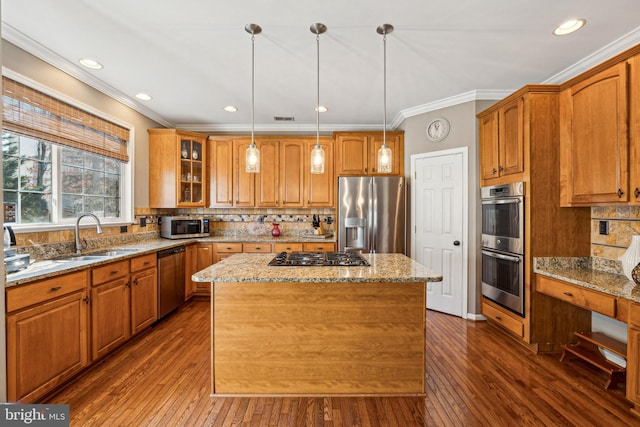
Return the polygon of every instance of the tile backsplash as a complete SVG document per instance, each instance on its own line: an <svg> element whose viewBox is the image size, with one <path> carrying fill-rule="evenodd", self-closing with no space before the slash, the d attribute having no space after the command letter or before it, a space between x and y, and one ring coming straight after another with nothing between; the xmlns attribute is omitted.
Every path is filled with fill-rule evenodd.
<svg viewBox="0 0 640 427"><path fill-rule="evenodd" d="M630 243L632 235L640 235L640 207L591 207L591 256L601 258L616 260L624 253ZM601 235L599 232L601 220L608 222L609 235Z"/></svg>

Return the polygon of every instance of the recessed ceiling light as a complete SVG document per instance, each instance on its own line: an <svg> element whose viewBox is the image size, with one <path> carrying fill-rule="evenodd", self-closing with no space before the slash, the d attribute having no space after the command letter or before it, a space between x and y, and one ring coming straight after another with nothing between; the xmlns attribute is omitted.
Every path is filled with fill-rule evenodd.
<svg viewBox="0 0 640 427"><path fill-rule="evenodd" d="M81 58L79 61L81 65L91 69L97 69L95 70L102 69L103 65L96 61L92 59L88 58Z"/></svg>
<svg viewBox="0 0 640 427"><path fill-rule="evenodd" d="M234 106L230 105L224 107L224 111L229 112L237 112L238 110L238 108Z"/></svg>
<svg viewBox="0 0 640 427"><path fill-rule="evenodd" d="M329 109L325 106L319 106L315 108L314 107L314 111L317 111L321 113L329 111L327 110Z"/></svg>
<svg viewBox="0 0 640 427"><path fill-rule="evenodd" d="M572 19L566 21L554 29L553 34L561 36L562 35L566 35L574 32L578 30L583 27L586 23L586 19Z"/></svg>
<svg viewBox="0 0 640 427"><path fill-rule="evenodd" d="M152 98L151 96L145 93L139 93L135 95L136 98L140 100L147 101L151 100Z"/></svg>

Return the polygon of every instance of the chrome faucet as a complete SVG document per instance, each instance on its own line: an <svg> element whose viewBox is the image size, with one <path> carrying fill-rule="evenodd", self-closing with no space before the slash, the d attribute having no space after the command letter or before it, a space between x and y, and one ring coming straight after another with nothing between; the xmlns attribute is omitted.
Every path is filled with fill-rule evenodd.
<svg viewBox="0 0 640 427"><path fill-rule="evenodd" d="M96 234L102 234L103 232L100 222L97 216L91 213L81 213L77 219L75 226L75 242L76 254L80 254L81 250L87 248L87 244L84 238L84 244L81 243L80 236L80 232L79 225L80 221L83 217L88 216L94 218L96 222Z"/></svg>

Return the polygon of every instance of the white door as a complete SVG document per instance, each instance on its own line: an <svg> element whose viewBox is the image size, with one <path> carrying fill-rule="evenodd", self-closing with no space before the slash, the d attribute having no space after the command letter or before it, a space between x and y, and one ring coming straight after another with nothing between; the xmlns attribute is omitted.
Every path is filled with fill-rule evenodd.
<svg viewBox="0 0 640 427"><path fill-rule="evenodd" d="M412 258L443 276L442 282L428 282L427 287L426 308L462 317L467 305L467 177L467 152L466 148L449 150L412 156L412 176L414 180L412 187L412 229L414 233L412 241Z"/></svg>

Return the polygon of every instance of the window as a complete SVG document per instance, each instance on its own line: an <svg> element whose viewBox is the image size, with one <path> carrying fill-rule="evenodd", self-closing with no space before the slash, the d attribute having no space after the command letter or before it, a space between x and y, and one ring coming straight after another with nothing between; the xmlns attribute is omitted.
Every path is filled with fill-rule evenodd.
<svg viewBox="0 0 640 427"><path fill-rule="evenodd" d="M103 118L88 108L81 108L3 76L3 113L2 133L3 201L15 207L15 223L19 226L42 228L73 222L81 212L90 212L101 218L102 223L130 222L131 218L132 194L123 190L131 185L131 166L128 155L129 129Z"/></svg>
<svg viewBox="0 0 640 427"><path fill-rule="evenodd" d="M90 212L102 218L116 221L121 218L122 207L121 193L123 169L123 163L111 158L73 148L58 145L5 131L2 138L4 187L3 192L4 202L14 203L16 208L16 224L52 224L75 218L82 212Z"/></svg>

